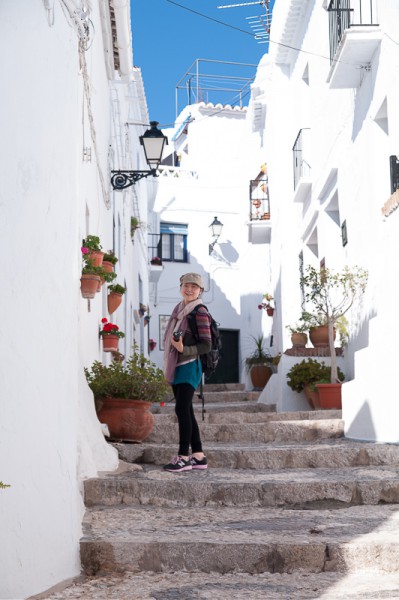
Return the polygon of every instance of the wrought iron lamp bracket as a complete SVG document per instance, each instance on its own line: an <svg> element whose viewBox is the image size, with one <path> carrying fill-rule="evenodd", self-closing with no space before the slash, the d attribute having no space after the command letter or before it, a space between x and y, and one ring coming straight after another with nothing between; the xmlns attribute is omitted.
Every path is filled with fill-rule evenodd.
<svg viewBox="0 0 399 600"><path fill-rule="evenodd" d="M149 176L160 177L155 168L150 170L126 171L120 170L112 171L111 184L114 190L120 190L125 189L133 185L138 181Z"/></svg>

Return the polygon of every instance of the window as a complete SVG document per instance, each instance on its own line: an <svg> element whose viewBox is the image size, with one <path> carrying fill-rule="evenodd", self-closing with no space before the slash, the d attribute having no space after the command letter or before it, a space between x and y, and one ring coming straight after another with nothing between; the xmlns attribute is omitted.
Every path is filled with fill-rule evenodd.
<svg viewBox="0 0 399 600"><path fill-rule="evenodd" d="M188 227L186 224L170 223L161 222L160 230L161 236L160 242L161 248L160 254L163 261L182 262L187 262L187 239Z"/></svg>

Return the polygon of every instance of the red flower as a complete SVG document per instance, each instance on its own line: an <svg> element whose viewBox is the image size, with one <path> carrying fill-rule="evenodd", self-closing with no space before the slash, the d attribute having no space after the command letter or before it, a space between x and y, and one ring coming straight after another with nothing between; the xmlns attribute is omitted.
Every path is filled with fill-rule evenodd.
<svg viewBox="0 0 399 600"><path fill-rule="evenodd" d="M101 322L103 323L107 323L108 321L108 319L106 318L102 318Z"/></svg>

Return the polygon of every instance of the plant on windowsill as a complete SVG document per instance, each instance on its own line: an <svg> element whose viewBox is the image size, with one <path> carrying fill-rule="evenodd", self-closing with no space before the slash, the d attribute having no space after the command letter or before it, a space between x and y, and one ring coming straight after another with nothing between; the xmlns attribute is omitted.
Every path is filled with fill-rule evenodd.
<svg viewBox="0 0 399 600"><path fill-rule="evenodd" d="M160 257L156 256L151 259L150 264L153 265L162 266L162 259Z"/></svg>
<svg viewBox="0 0 399 600"><path fill-rule="evenodd" d="M85 368L84 370L88 384L93 392L99 421L108 424L112 440L121 440L133 442L141 442L151 433L154 423L154 416L149 410L153 402L163 402L168 392L168 385L164 377L163 371L137 351L136 344L133 348L133 355L128 358L125 366L120 362L113 360L109 366L105 366L100 361L95 361L90 369Z"/></svg>

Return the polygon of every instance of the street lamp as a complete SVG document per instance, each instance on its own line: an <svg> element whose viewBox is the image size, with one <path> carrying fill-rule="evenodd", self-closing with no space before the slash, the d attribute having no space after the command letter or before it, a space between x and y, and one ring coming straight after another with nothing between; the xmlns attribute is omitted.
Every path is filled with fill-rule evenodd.
<svg viewBox="0 0 399 600"><path fill-rule="evenodd" d="M213 251L214 247L217 242L219 237L220 237L223 226L223 224L219 221L217 217L215 216L213 221L210 225L212 238L213 237L213 243L209 244L209 255L211 255Z"/></svg>
<svg viewBox="0 0 399 600"><path fill-rule="evenodd" d="M146 131L143 135L139 137L141 146L143 146L146 160L150 170L137 170L133 171L122 170L112 171L111 183L114 190L121 190L131 186L141 179L150 176L158 177L157 170L162 159L162 155L165 143L168 144L168 139L157 127L158 121L150 121L151 128Z"/></svg>

